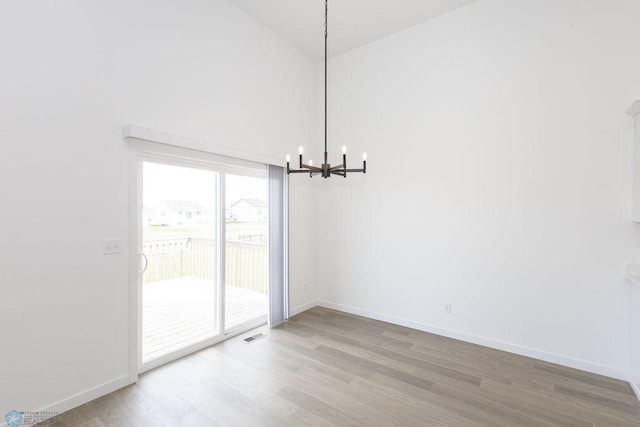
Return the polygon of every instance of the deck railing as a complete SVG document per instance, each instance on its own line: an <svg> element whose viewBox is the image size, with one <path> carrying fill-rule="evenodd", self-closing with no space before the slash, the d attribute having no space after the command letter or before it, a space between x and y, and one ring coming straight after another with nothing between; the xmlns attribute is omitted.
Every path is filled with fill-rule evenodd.
<svg viewBox="0 0 640 427"><path fill-rule="evenodd" d="M178 239L161 239L147 240L143 242L143 251L147 259L148 265L143 277L145 283L188 276L210 280L214 279L216 272L216 246L214 240L193 238L182 238ZM262 243L226 242L225 284L266 294L268 287L268 248L266 244Z"/></svg>

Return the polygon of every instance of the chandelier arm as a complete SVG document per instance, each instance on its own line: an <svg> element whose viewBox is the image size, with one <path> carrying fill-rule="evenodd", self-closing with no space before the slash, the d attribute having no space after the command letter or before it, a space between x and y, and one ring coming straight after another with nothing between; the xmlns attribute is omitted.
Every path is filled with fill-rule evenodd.
<svg viewBox="0 0 640 427"><path fill-rule="evenodd" d="M303 168L299 169L304 171L307 172L311 171L316 172L322 172L323 168L314 166L303 164Z"/></svg>

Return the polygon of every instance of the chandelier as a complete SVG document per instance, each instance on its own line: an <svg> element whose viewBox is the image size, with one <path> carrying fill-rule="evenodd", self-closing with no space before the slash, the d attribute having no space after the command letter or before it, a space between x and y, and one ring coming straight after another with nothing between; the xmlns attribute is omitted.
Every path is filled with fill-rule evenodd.
<svg viewBox="0 0 640 427"><path fill-rule="evenodd" d="M311 178L315 175L320 175L324 178L329 178L332 174L342 176L346 178L347 173L356 172L366 173L366 166L367 155L363 152L363 164L361 169L351 169L347 168L346 150L346 145L342 149L342 163L333 167L328 163L327 140L327 50L328 28L328 0L325 0L325 29L324 38L325 42L324 59L324 66L325 70L324 75L324 137L324 160L322 164L318 166L314 166L312 160L309 160L308 164L303 163L303 146L299 147L299 169L290 169L290 156L286 155L287 167L287 174L296 173L307 173Z"/></svg>

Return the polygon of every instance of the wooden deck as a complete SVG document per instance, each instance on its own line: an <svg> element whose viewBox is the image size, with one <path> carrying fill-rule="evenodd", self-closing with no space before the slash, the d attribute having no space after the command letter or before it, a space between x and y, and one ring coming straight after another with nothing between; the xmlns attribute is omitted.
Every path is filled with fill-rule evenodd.
<svg viewBox="0 0 640 427"><path fill-rule="evenodd" d="M143 363L207 338L217 335L218 331L216 308L216 295L212 281L190 277L184 277L148 283L144 285L143 298ZM228 285L225 289L226 297L225 327L227 331L250 320L265 317L268 311L268 295Z"/></svg>

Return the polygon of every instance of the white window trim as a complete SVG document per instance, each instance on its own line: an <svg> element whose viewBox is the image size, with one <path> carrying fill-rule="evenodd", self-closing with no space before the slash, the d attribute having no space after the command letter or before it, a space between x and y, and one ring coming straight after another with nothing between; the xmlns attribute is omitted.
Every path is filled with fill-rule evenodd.
<svg viewBox="0 0 640 427"><path fill-rule="evenodd" d="M148 141L175 147L179 147L209 153L220 155L236 159L240 159L265 164L270 164L285 167L287 162L282 158L278 158L262 153L258 153L241 150L208 141L191 138L177 136L169 133L132 125L125 125L122 130L122 138L126 140L133 139L143 141Z"/></svg>

